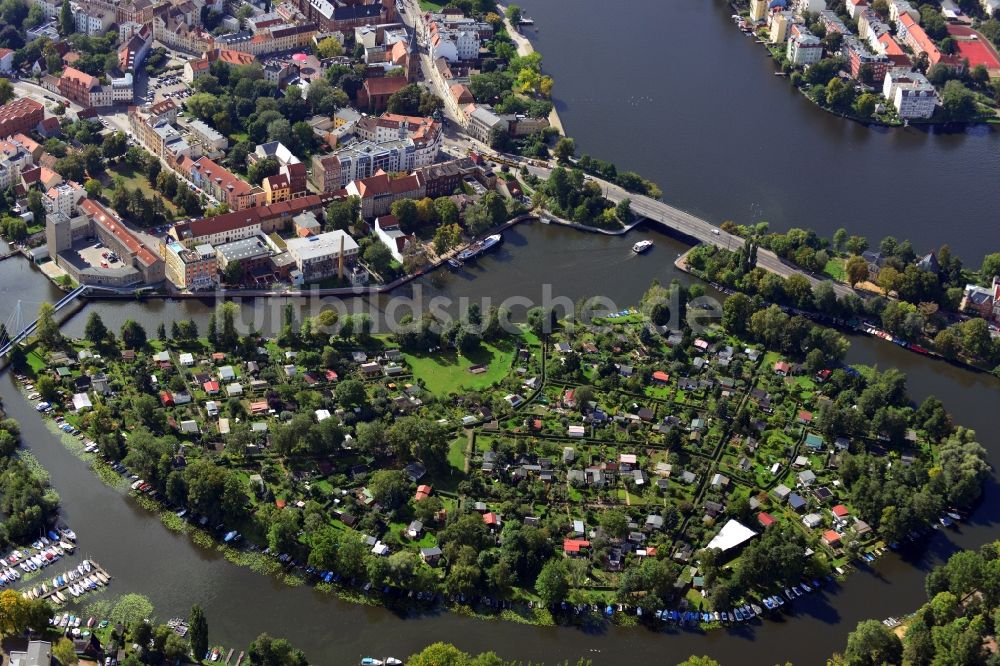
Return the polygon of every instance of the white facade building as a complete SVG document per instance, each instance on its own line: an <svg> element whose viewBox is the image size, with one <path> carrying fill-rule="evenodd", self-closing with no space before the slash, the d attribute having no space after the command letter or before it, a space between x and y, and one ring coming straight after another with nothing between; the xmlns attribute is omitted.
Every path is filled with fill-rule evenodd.
<svg viewBox="0 0 1000 666"><path fill-rule="evenodd" d="M892 103L900 117L904 119L917 118L923 119L930 118L933 114L938 102L936 90L923 74L903 68L898 68L889 71L886 75L883 86L883 96Z"/></svg>

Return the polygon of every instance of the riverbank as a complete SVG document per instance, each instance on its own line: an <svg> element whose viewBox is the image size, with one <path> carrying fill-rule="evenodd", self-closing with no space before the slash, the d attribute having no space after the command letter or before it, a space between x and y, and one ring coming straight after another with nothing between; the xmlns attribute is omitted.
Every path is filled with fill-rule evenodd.
<svg viewBox="0 0 1000 666"><path fill-rule="evenodd" d="M535 52L534 47L530 41L520 30L520 26L514 26L506 15L506 7L498 5L498 11L502 17L508 34L514 42L519 56L525 56ZM567 136L562 121L554 104L548 118L550 126L558 130L560 136Z"/></svg>

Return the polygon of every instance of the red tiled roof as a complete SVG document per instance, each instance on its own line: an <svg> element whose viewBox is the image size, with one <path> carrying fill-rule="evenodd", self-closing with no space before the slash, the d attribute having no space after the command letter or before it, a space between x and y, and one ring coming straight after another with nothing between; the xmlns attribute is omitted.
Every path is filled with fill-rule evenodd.
<svg viewBox="0 0 1000 666"><path fill-rule="evenodd" d="M657 381L665 382L669 382L669 374L663 371L656 371L652 374L652 378Z"/></svg>
<svg viewBox="0 0 1000 666"><path fill-rule="evenodd" d="M838 504L832 508L832 513L836 516L841 518L847 516L849 512L847 508L842 504Z"/></svg>
<svg viewBox="0 0 1000 666"><path fill-rule="evenodd" d="M564 553L577 553L586 548L590 548L590 543L588 540L576 539L564 539Z"/></svg>
<svg viewBox="0 0 1000 666"><path fill-rule="evenodd" d="M369 96L373 96L390 95L400 90L408 85L406 78L401 76L396 76L392 77L385 77L369 78L364 81L364 87Z"/></svg>
<svg viewBox="0 0 1000 666"><path fill-rule="evenodd" d="M204 383L203 387L206 392L211 393L215 393L219 391L219 383L214 381L209 381Z"/></svg>
<svg viewBox="0 0 1000 666"><path fill-rule="evenodd" d="M835 544L840 542L840 535L836 531L832 530L827 530L823 536L823 540L827 543L831 545Z"/></svg>
<svg viewBox="0 0 1000 666"><path fill-rule="evenodd" d="M85 73L72 67L66 67L61 75L61 79L66 79L74 81L85 89L89 90L99 85L99 80L95 77Z"/></svg>
<svg viewBox="0 0 1000 666"><path fill-rule="evenodd" d="M757 517L759 522L763 527L767 527L773 524L775 520L771 515L766 512L760 512Z"/></svg>
<svg viewBox="0 0 1000 666"><path fill-rule="evenodd" d="M135 257L143 264L147 266L154 264L158 259L133 233L123 226L100 204L86 197L80 205L86 215L102 226L124 244Z"/></svg>

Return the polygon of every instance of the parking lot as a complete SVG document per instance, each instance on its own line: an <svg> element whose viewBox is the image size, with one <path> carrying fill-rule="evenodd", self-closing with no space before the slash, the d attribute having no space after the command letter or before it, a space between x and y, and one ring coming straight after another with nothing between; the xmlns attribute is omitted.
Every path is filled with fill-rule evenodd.
<svg viewBox="0 0 1000 666"><path fill-rule="evenodd" d="M105 247L100 243L92 243L76 249L81 260L93 267L108 268L119 268L123 266L121 260L112 251Z"/></svg>
<svg viewBox="0 0 1000 666"><path fill-rule="evenodd" d="M147 103L152 102L157 102L167 99L172 99L179 104L193 93L187 84L182 80L180 72L169 72L160 77L150 77L148 84L147 95L142 101Z"/></svg>

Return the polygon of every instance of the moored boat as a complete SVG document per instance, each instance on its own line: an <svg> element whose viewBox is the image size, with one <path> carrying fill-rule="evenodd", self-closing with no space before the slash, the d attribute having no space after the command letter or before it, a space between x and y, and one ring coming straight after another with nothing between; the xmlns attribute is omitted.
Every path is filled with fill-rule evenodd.
<svg viewBox="0 0 1000 666"><path fill-rule="evenodd" d="M473 243L464 250L459 253L456 257L461 263L475 258L503 242L501 234L494 234Z"/></svg>

